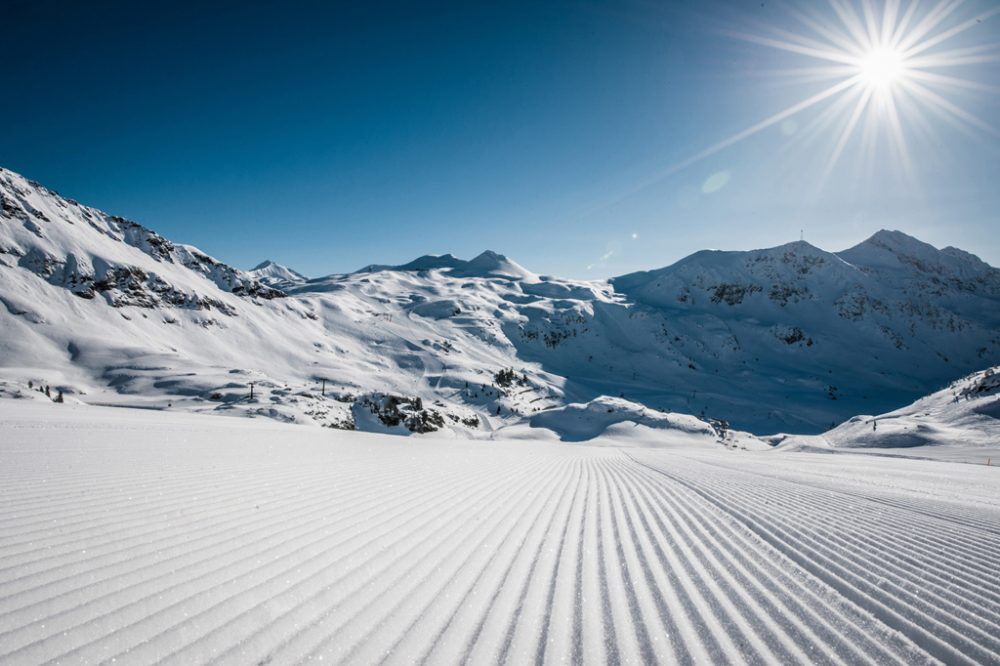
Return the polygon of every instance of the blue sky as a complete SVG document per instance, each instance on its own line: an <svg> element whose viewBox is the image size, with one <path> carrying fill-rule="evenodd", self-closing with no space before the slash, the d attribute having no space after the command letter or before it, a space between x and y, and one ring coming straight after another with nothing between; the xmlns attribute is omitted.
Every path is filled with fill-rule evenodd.
<svg viewBox="0 0 1000 666"><path fill-rule="evenodd" d="M826 106L818 104L679 169L689 158L829 86L831 81L792 81L785 70L818 64L810 58L744 37L810 33L794 14L807 9L824 25L838 24L832 9L818 3L756 2L483 3L212 3L212 10L181 3L97 3L96 8L41 1L6 12L0 163L75 199L128 217L245 269L268 257L312 276L355 269L369 263L402 263L420 254L449 252L466 258L490 247L538 272L575 277L602 277L666 265L700 248L749 249L805 238L829 250L844 249L883 227L900 229L939 246L958 245L999 266L1000 140L984 128L922 104L899 104L909 174L883 126L869 149L855 131L830 171L826 171L849 106L824 130L809 130ZM988 125L1000 117L998 62L988 59L934 70L975 83L935 88L946 102ZM989 2L970 2L934 29L940 32L970 20L975 24L930 51L1000 43L1000 23Z"/></svg>

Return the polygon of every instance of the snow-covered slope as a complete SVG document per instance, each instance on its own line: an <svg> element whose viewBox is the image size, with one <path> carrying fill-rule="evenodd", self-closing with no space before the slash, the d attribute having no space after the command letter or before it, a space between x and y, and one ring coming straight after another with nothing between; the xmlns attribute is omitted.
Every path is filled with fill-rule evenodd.
<svg viewBox="0 0 1000 666"><path fill-rule="evenodd" d="M883 231L850 250L835 255L800 241L772 249L744 252L702 252L661 270L614 279L614 287L637 303L634 313L660 322L664 349L678 348L692 361L687 385L704 395L712 414L726 409L718 402L755 401L732 418L739 425L748 415L757 430L782 430L781 423L794 426L799 418L814 426L830 426L851 414L883 411L909 402L962 375L1000 361L1000 272L968 254L949 249L941 251L900 233ZM662 376L662 384L677 384Z"/></svg>
<svg viewBox="0 0 1000 666"><path fill-rule="evenodd" d="M821 436L775 437L770 439L784 450L830 448L837 450L863 450L867 452L1000 465L1000 366L972 374L903 408L875 416L869 415L856 416Z"/></svg>
<svg viewBox="0 0 1000 666"><path fill-rule="evenodd" d="M306 282L294 273L270 263L247 274L220 263L196 249L175 244L138 225L64 199L6 169L0 173L0 304L0 381L9 395L49 386L51 397L62 392L68 400L254 415L345 428L357 427L407 433L445 429L484 432L517 416L512 410L548 393L557 382L535 377L518 384L519 396L509 387L494 386L494 376L517 359L514 353L487 345L462 358L457 339L438 327L439 317L455 315L446 298L436 298L434 280L424 280L422 294L410 293L410 272L359 274ZM520 271L500 255L487 254L449 268L449 280L465 280L468 275ZM290 297L266 284L279 282L297 295ZM452 368L445 360L455 355L462 360ZM528 368L518 363L522 377Z"/></svg>
<svg viewBox="0 0 1000 666"><path fill-rule="evenodd" d="M909 448L914 447L960 445L966 448L991 448L1000 454L1000 367L995 367L968 376L903 408L876 416L856 416L824 435L834 446L847 447Z"/></svg>
<svg viewBox="0 0 1000 666"><path fill-rule="evenodd" d="M5 268L21 268L53 286L86 300L97 298L114 307L135 306L145 308L172 307L231 313L227 300L218 297L217 290L247 298L273 299L284 294L261 284L246 274L222 263L190 246L175 244L138 224L65 199L40 185L0 167L0 261ZM8 298L16 299L15 289L6 288L3 295L9 310ZM18 274L11 270L6 277Z"/></svg>
<svg viewBox="0 0 1000 666"><path fill-rule="evenodd" d="M895 458L743 451L676 441L670 451L530 442L410 441L365 433L338 433L264 421L0 400L0 664L126 664L528 664L995 664L1000 662L1000 469Z"/></svg>
<svg viewBox="0 0 1000 666"><path fill-rule="evenodd" d="M783 451L805 451L860 452L881 455L892 455L985 464L1000 464L1000 365L967 376L902 408L878 415L858 415L821 435L792 435L782 434L765 437L765 441Z"/></svg>
<svg viewBox="0 0 1000 666"><path fill-rule="evenodd" d="M0 377L17 392L31 382L49 385L83 401L254 415L339 427L484 433L526 422L541 411L616 396L658 412L692 414L754 432L820 432L857 414L890 411L973 371L1000 362L1000 271L957 249L938 250L896 232L883 232L838 256L803 243L747 252L700 252L666 268L605 281L566 280L534 273L490 250L470 260L430 255L401 266L370 266L354 273L308 279L270 262L244 274L186 246L176 245L136 224L75 204L6 170L0 174Z"/></svg>

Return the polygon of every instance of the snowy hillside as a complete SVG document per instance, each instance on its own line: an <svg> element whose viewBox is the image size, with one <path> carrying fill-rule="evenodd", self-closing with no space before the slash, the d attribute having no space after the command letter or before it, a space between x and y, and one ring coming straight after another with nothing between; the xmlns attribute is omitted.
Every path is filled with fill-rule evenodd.
<svg viewBox="0 0 1000 666"><path fill-rule="evenodd" d="M859 415L821 436L775 437L769 439L783 450L823 449L850 450L866 452L1000 465L1000 366L972 374L903 408L879 415Z"/></svg>
<svg viewBox="0 0 1000 666"><path fill-rule="evenodd" d="M834 255L800 241L778 248L750 252L701 252L659 271L624 276L613 281L615 289L636 302L633 315L656 320L662 328L662 345L645 345L665 354L680 352L691 360L687 382L693 394L703 394L710 413L725 412L724 404L736 404L736 425L750 423L758 431L789 430L776 425L778 421L796 427L798 420L828 427L853 414L885 411L909 402L962 375L1000 361L1000 271L985 264L974 256L949 248L941 251L899 232L882 231L852 249ZM677 384L664 375L650 377L648 383ZM791 430L809 431L806 422Z"/></svg>
<svg viewBox="0 0 1000 666"><path fill-rule="evenodd" d="M907 448L939 445L960 444L966 447L992 447L1000 454L1000 367L994 367L956 381L946 388L919 400L909 406L878 416L856 416L824 436L836 446L857 447Z"/></svg>
<svg viewBox="0 0 1000 666"><path fill-rule="evenodd" d="M531 441L451 441L428 437L416 448L405 439L233 418L0 400L0 616L0 663L24 665L49 663L204 664L386 663L557 664L1000 664L1000 470L990 467L869 456L730 450L691 443L682 433L664 436L671 449L616 448Z"/></svg>
<svg viewBox="0 0 1000 666"><path fill-rule="evenodd" d="M975 370L1000 362L1000 271L957 249L939 250L897 232L882 232L847 252L832 254L803 243L747 252L700 252L667 268L603 281L565 280L535 273L490 250L468 261L451 256L425 256L402 266L373 265L349 274L310 279L270 261L246 273L222 264L194 248L175 244L138 225L71 202L7 170L0 171L0 378L9 393L44 384L84 402L262 416L301 423L402 433L444 431L465 435L530 424L541 411L615 397L661 414L688 414L758 433L787 432L818 433L855 415L890 411Z"/></svg>

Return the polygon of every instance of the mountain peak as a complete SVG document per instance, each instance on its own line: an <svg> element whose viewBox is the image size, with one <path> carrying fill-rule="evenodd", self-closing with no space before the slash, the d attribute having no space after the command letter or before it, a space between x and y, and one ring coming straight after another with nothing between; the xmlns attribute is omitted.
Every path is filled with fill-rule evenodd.
<svg viewBox="0 0 1000 666"><path fill-rule="evenodd" d="M792 241L779 247L791 250L803 251L813 253L817 252L826 253L827 251L820 248L805 240L798 240L796 241Z"/></svg>
<svg viewBox="0 0 1000 666"><path fill-rule="evenodd" d="M174 243L136 222L80 204L8 169L0 171L0 223L0 253L17 258L16 265L46 282L85 300L99 299L116 308L127 306L216 309L228 314L235 312L233 307L219 298L216 290L238 297L270 299L286 295L257 281L253 277L214 258L192 246ZM12 267L10 262L0 261L3 267Z"/></svg>
<svg viewBox="0 0 1000 666"><path fill-rule="evenodd" d="M462 272L470 276L480 276L507 277L515 279L521 279L533 277L532 273L504 255L490 250L485 250L467 263Z"/></svg>
<svg viewBox="0 0 1000 666"><path fill-rule="evenodd" d="M946 283L955 285L964 292L984 290L988 292L1000 286L1000 271L987 264L974 255L951 247L940 249L899 231L880 230L865 241L847 250L837 253L843 260L865 271L878 273L883 283L893 282L903 288L915 278L930 280L933 284Z"/></svg>
<svg viewBox="0 0 1000 666"><path fill-rule="evenodd" d="M472 262L481 261L503 261L507 260L506 256L491 250L484 250L472 260Z"/></svg>
<svg viewBox="0 0 1000 666"><path fill-rule="evenodd" d="M307 278L298 272L283 265L268 259L262 262L249 271L249 274L261 282L270 286L275 286L281 284L292 284L305 282Z"/></svg>
<svg viewBox="0 0 1000 666"><path fill-rule="evenodd" d="M423 255L405 264L393 267L389 267L390 270L415 271L431 270L436 269L451 269L466 265L466 262L449 253L439 255Z"/></svg>
<svg viewBox="0 0 1000 666"><path fill-rule="evenodd" d="M929 248L936 250L933 246L901 231L897 230L881 229L860 244L862 245L869 244L876 245L895 250L910 250L918 248L923 249Z"/></svg>
<svg viewBox="0 0 1000 666"><path fill-rule="evenodd" d="M470 260L463 260L449 253L441 255L425 255L401 265L383 265L375 264L367 266L357 272L400 271L418 271L443 270L446 274L456 277L501 277L518 280L527 278L534 279L535 275L504 255L491 250L486 250Z"/></svg>
<svg viewBox="0 0 1000 666"><path fill-rule="evenodd" d="M882 229L855 246L836 254L846 261L857 266L879 267L927 266L939 264L948 257L935 247L901 231Z"/></svg>

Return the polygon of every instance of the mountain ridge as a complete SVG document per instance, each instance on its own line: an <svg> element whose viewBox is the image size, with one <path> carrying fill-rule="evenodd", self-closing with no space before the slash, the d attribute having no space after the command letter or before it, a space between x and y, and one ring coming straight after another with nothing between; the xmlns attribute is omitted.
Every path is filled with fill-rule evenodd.
<svg viewBox="0 0 1000 666"><path fill-rule="evenodd" d="M370 266L356 272L309 279L272 261L241 272L194 248L173 243L143 226L67 200L4 169L0 178L0 380L48 382L83 400L234 413L342 427L371 427L423 431L429 428L488 431L524 422L539 411L615 395L654 410L695 414L756 432L820 432L857 414L889 412L966 374L1000 362L1000 272L969 253L951 248L938 250L900 232L881 231L850 249L834 254L801 241L754 251L701 251L665 267L604 280L571 280L535 274L499 253L488 250L468 261L449 255L425 255L400 266Z"/></svg>
<svg viewBox="0 0 1000 666"><path fill-rule="evenodd" d="M509 259L504 255L491 250L485 250L470 260L461 259L449 253L438 255L423 255L409 262L400 265L370 264L353 273L369 273L385 271L414 272L437 270L443 270L460 277L504 277L520 279L533 279L535 275L516 262Z"/></svg>

